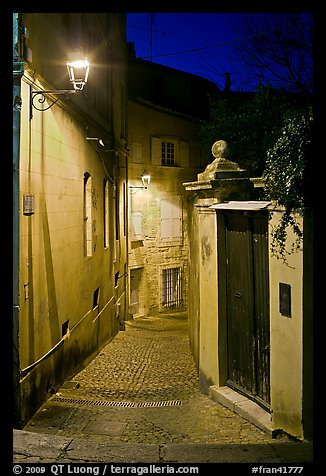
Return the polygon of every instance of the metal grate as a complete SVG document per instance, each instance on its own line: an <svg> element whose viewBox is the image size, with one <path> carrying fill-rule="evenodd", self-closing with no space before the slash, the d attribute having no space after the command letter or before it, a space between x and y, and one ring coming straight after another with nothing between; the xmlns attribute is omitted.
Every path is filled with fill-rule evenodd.
<svg viewBox="0 0 326 476"><path fill-rule="evenodd" d="M182 267L175 267L175 268L162 269L162 303L164 307L169 308L174 308L182 306L183 302L182 297Z"/></svg>
<svg viewBox="0 0 326 476"><path fill-rule="evenodd" d="M150 402L135 402L117 401L95 400L79 399L60 397L56 396L51 400L56 402L76 404L87 405L103 406L116 407L135 408L148 407L160 407L177 406L181 406L182 402L179 400L168 401Z"/></svg>

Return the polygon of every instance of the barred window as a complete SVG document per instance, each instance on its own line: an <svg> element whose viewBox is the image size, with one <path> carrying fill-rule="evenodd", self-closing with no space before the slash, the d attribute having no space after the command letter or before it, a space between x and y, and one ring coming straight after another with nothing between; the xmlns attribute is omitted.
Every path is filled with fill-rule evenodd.
<svg viewBox="0 0 326 476"><path fill-rule="evenodd" d="M162 269L162 305L166 308L172 308L181 307L183 303L182 296L182 267L173 267L175 268Z"/></svg>

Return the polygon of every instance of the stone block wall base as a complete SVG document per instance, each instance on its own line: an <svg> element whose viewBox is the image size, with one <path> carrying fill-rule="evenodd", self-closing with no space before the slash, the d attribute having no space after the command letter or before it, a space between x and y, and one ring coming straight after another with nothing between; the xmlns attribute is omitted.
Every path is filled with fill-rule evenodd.
<svg viewBox="0 0 326 476"><path fill-rule="evenodd" d="M269 434L270 436L275 437L278 432L272 428L271 415L257 404L241 394L226 386L219 387L217 386L210 386L208 392L212 399L238 414L243 418L252 423L256 426Z"/></svg>

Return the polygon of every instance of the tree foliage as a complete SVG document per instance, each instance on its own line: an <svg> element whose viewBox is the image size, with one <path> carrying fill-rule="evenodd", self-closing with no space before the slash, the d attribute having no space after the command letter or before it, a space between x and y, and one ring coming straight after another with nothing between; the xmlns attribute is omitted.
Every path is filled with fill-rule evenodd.
<svg viewBox="0 0 326 476"><path fill-rule="evenodd" d="M228 142L232 159L248 170L251 177L262 176L265 185L264 198L273 200L285 209L279 224L272 232L272 252L286 261L286 251L285 247L288 227L292 227L296 238L292 250L297 248L301 245L302 234L293 212L299 208L311 205L310 187L311 171L312 129L313 117L310 98L313 90L313 22L311 13L278 13L274 14L249 14L238 33L238 63L242 65L241 72L246 78L251 90L253 84L258 85L256 93L245 93L229 91L222 94L212 109L211 122L203 124L201 136L203 148L207 150L207 161L211 161L210 147L217 140L222 139Z"/></svg>
<svg viewBox="0 0 326 476"><path fill-rule="evenodd" d="M264 192L267 199L274 200L280 205L284 207L284 212L278 225L272 232L272 240L271 247L275 255L286 261L286 255L289 251L286 248L287 227L291 226L296 238L290 252L299 248L302 240L302 233L295 219L294 212L298 209L307 206L311 206L311 170L312 135L313 115L311 107L306 110L293 111L285 116L283 128L279 137L275 143L267 152L267 159L265 169L262 177L265 185Z"/></svg>
<svg viewBox="0 0 326 476"><path fill-rule="evenodd" d="M248 171L251 177L262 176L264 184L264 192L262 198L275 201L285 209L279 225L272 231L272 250L274 254L285 259L287 253L285 246L288 226L292 227L296 238L291 251L299 248L301 242L302 234L295 220L293 212L298 208L311 205L310 189L311 177L310 168L311 164L312 132L313 115L310 98L305 96L282 93L270 87L261 87L256 94L237 93L222 96L214 105L211 121L203 124L201 134L202 146L207 152L207 163L212 161L211 146L217 140L223 139L227 141L230 149L230 158Z"/></svg>
<svg viewBox="0 0 326 476"><path fill-rule="evenodd" d="M228 142L232 159L250 172L251 176L260 176L264 170L267 157L267 150L272 147L279 135L283 122L283 117L285 113L296 108L296 100L292 95L276 91L270 87L260 87L256 93L232 93L221 96L212 107L211 120L202 124L201 135L202 148L206 151L207 161L211 161L211 145L217 140L222 139Z"/></svg>

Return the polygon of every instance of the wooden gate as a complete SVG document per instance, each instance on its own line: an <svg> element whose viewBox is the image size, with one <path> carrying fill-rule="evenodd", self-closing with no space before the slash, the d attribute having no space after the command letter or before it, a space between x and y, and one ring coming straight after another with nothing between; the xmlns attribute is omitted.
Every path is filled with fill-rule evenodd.
<svg viewBox="0 0 326 476"><path fill-rule="evenodd" d="M251 213L238 211L224 213L226 234L226 267L228 352L228 385L243 393L268 410L270 399L269 370L269 346L270 342L269 323L268 234L268 218L267 213L255 212Z"/></svg>

